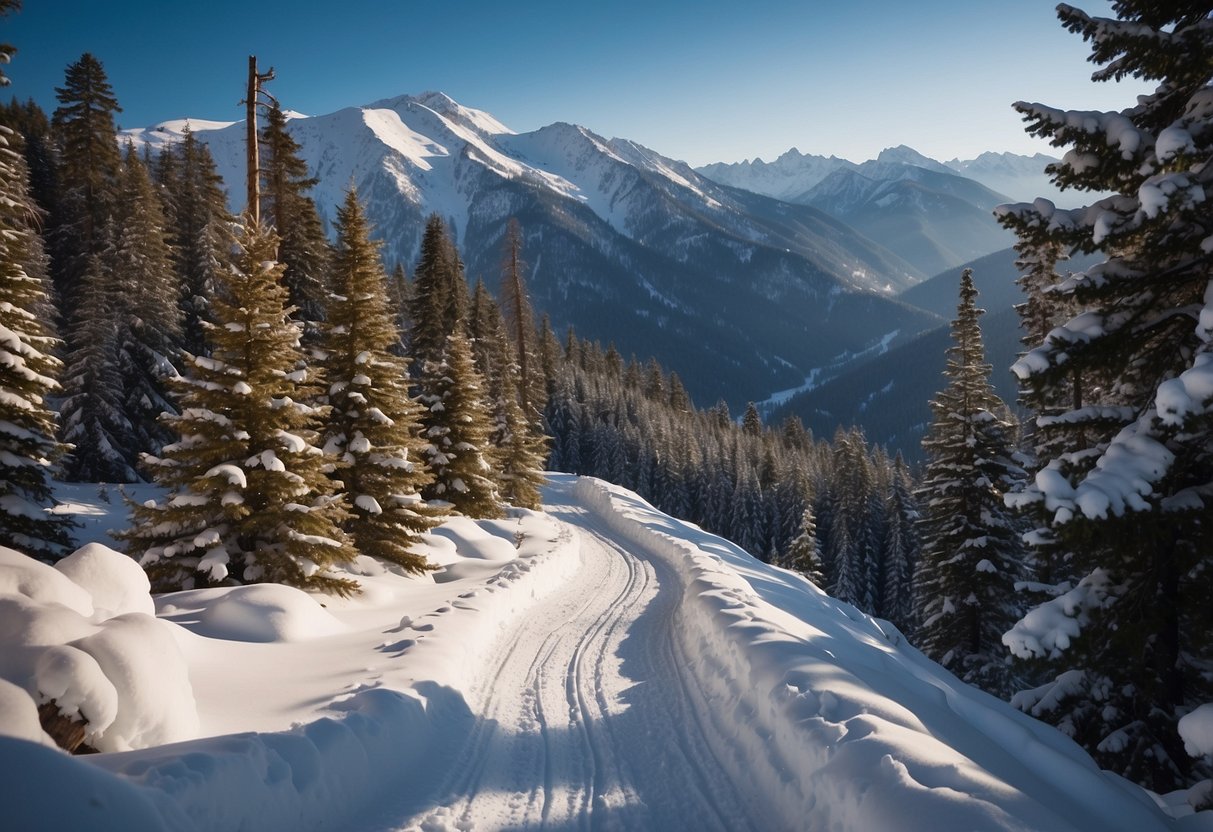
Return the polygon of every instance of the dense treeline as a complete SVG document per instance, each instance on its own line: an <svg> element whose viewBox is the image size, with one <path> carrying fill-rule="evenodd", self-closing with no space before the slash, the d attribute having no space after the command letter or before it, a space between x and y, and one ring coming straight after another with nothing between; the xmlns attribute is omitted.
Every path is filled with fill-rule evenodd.
<svg viewBox="0 0 1213 832"><path fill-rule="evenodd" d="M891 460L878 448L870 448L859 431L837 432L832 442L816 440L793 418L774 430L765 428L752 405L738 425L722 402L706 412L694 409L677 375L666 375L656 363L627 362L611 347L605 351L570 334L563 344L544 326L538 350L548 384L547 420L552 434L551 468L600 477L635 490L662 510L733 540L758 558L823 578L823 589L908 629L912 622L911 585L917 556L916 511L909 471L900 459Z"/></svg>

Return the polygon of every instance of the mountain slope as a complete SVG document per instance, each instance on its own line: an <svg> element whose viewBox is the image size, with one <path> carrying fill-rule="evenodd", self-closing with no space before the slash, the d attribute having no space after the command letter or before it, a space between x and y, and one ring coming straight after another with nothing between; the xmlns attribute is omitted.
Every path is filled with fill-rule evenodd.
<svg viewBox="0 0 1213 832"><path fill-rule="evenodd" d="M1007 199L974 181L953 174L885 159L866 163L855 169L838 169L796 200L836 216L893 251L929 275L1010 245L1014 238L994 221L992 209Z"/></svg>
<svg viewBox="0 0 1213 832"><path fill-rule="evenodd" d="M324 216L330 216L350 182L359 187L389 263L414 263L425 216L434 211L448 219L457 236L470 278L497 285L504 224L515 215L525 229L524 257L530 264L529 283L537 310L549 313L557 330L573 325L584 337L614 342L624 354L654 355L682 376L696 401L707 404L723 396L735 406L798 382L813 367L842 350L859 351L897 330L903 339L934 324L934 318L889 297L922 277L917 269L841 222L809 206L792 205L714 183L685 165L624 139L607 140L583 128L559 123L517 135L486 113L461 106L441 93L426 93L289 121L289 128L319 183L313 194ZM234 201L243 193L243 124L194 130L210 147ZM161 143L174 129L168 124L126 134L137 142Z"/></svg>

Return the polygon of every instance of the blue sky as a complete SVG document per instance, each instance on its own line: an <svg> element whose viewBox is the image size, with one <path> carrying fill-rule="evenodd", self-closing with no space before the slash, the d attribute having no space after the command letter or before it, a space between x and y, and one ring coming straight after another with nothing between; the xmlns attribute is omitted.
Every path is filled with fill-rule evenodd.
<svg viewBox="0 0 1213 832"><path fill-rule="evenodd" d="M862 160L902 142L939 159L973 156L984 150L1047 150L1027 137L1009 103L1019 98L1081 109L1123 109L1142 88L1091 83L1086 45L1058 25L1051 0L854 0L643 2L639 0L489 3L452 0L177 2L134 0L26 0L26 9L0 22L2 37L20 50L9 70L12 93L51 108L66 65L88 50L102 61L122 107L121 126L142 126L178 117L237 120L249 53L278 71L270 90L289 108L314 115L403 93L440 89L466 105L487 110L516 131L530 130L555 121L575 122L608 136L623 136L694 164L759 156L769 160L789 148ZM1107 14L1106 0L1079 3L1093 13Z"/></svg>

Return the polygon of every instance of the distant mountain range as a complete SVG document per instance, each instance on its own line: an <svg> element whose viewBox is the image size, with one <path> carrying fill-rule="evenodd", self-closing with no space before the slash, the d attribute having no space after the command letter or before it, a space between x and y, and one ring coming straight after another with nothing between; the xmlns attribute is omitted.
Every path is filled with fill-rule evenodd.
<svg viewBox="0 0 1213 832"><path fill-rule="evenodd" d="M901 453L914 462L922 457L920 443L931 418L929 402L947 384L943 376L947 350L951 345L950 324L944 324L892 349L848 364L819 385L787 399L769 411L769 421L795 414L818 435L830 436L837 426L860 425L869 440ZM1013 409L1018 395L1016 380L1008 369L1022 350L1019 318L1013 307L1024 299L1016 283L1015 251L1006 249L942 273L903 292L900 299L949 321L956 316L961 270L972 267L978 306L986 310L980 321L988 364L992 364L991 380L998 395ZM1081 256L1059 265L1062 272L1084 270L1100 260L1094 256Z"/></svg>
<svg viewBox="0 0 1213 832"><path fill-rule="evenodd" d="M614 342L624 355L654 356L678 372L697 401L706 405L722 397L735 407L794 385L840 352L860 352L880 343L895 345L939 324L937 316L901 302L892 295L920 280L925 273L847 223L812 205L796 204L718 183L685 165L628 140L604 138L576 125L557 123L523 135L515 133L487 113L463 106L439 92L389 99L320 116L291 118L289 128L318 183L313 194L325 218L332 217L345 189L353 182L366 202L389 264L414 265L425 218L434 211L447 219L456 234L470 277L497 286L504 225L512 215L523 224L529 283L537 310L548 313L558 332L571 325L584 337ZM244 190L244 125L180 120L125 132L124 139L156 146L179 139L186 125L212 150L236 209Z"/></svg>
<svg viewBox="0 0 1213 832"><path fill-rule="evenodd" d="M767 401L775 416L797 412L819 433L852 422L864 425L872 439L915 453L931 397L939 386L960 265L974 260L991 360L998 367L1000 392L1014 397L1009 375L1002 371L1017 349L1015 272L1009 237L991 218L997 203L1056 195L1043 172L1049 157L988 153L967 161L938 162L902 145L862 163L789 151L770 164L760 160L693 168L625 139L606 139L581 126L558 123L519 135L485 112L463 106L441 93L424 93L308 117L292 112L289 127L318 183L313 194L327 222L352 182L366 202L388 264L414 265L425 218L434 211L447 219L457 237L470 276L496 288L504 226L511 216L522 222L533 302L561 333L566 327L642 359L652 356L678 372L700 405L724 398L736 412L748 400ZM179 140L187 126L212 149L236 209L244 190L244 124L179 120L125 132L123 138L155 147Z"/></svg>

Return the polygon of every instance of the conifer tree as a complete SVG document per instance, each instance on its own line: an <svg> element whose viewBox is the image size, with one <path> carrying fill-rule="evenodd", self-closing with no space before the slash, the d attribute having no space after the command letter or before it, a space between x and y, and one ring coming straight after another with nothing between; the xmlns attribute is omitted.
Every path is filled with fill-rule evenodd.
<svg viewBox="0 0 1213 832"><path fill-rule="evenodd" d="M262 194L262 215L266 223L275 229L279 241L278 260L285 267L284 280L289 292L290 304L297 309L297 319L304 322L306 336L310 338L316 323L322 320L326 295L325 278L328 268L328 244L316 204L307 192L319 181L310 175L299 145L287 130L288 118L276 102L267 113L260 146L264 154L262 168L264 187Z"/></svg>
<svg viewBox="0 0 1213 832"><path fill-rule="evenodd" d="M43 318L47 300L44 284L26 265L41 258L40 240L32 224L38 214L29 195L24 159L11 145L18 137L8 128L0 126L0 539L26 553L42 559L53 559L64 554L69 543L66 520L49 512L51 502L50 467L63 451L55 439L55 419L45 399L59 387L55 379L62 365L52 354L56 341Z"/></svg>
<svg viewBox="0 0 1213 832"><path fill-rule="evenodd" d="M370 228L355 191L351 188L337 214L337 237L330 283L332 290L321 334L322 364L328 388L327 400L331 410L322 435L325 452L338 456L341 487L351 506L351 516L344 526L360 552L398 565L415 574L432 568L423 556L409 547L438 522L438 513L421 502L420 491L431 481L423 461L420 418L421 406L408 397L408 361L390 352L400 339L390 304L378 244L370 240Z"/></svg>
<svg viewBox="0 0 1213 832"><path fill-rule="evenodd" d="M919 515L912 493L913 487L908 469L899 452L893 464L893 474L888 497L887 512L888 523L883 546L880 614L907 634L912 631L914 599L913 595L914 575L919 555L919 545L916 525Z"/></svg>
<svg viewBox="0 0 1213 832"><path fill-rule="evenodd" d="M357 590L356 581L333 573L331 569L357 555L342 527L350 515L326 473L328 461L316 444L318 420L327 412L301 404L313 394L301 365L300 326L287 316L288 293L281 281L283 267L272 260L276 244L272 231L245 219L236 266L226 277L214 304L215 325L208 327L211 357L194 357L187 374L174 383L182 406L180 414L165 419L181 438L164 448L163 457L145 456L144 461L168 495L133 507L134 525L123 537L159 589L213 585L233 581L286 583L303 588L346 594Z"/></svg>
<svg viewBox="0 0 1213 832"><path fill-rule="evenodd" d="M821 554L816 532L816 526L811 504L805 507L801 516L799 533L792 542L785 559L784 566L801 574L820 587L826 584Z"/></svg>
<svg viewBox="0 0 1213 832"><path fill-rule="evenodd" d="M119 199L114 216L116 235L101 257L101 266L114 286L118 328L118 359L124 396L122 405L132 432L128 443L135 451L158 454L164 442L171 440L171 434L158 420L162 412L176 412L166 397L165 380L176 375L176 366L182 344L182 317L179 303L180 285L173 269L161 205L144 166L129 146L118 186ZM134 466L139 461L135 455L127 460Z"/></svg>
<svg viewBox="0 0 1213 832"><path fill-rule="evenodd" d="M64 320L73 320L80 282L89 266L89 257L99 253L105 243L104 230L115 206L117 182L121 165L114 114L121 111L101 63L89 52L66 69L64 87L55 89L60 105L53 114L53 127L57 139L59 164L58 177L63 186L53 248L55 288L58 296L65 305Z"/></svg>
<svg viewBox="0 0 1213 832"><path fill-rule="evenodd" d="M60 403L61 431L64 442L72 447L64 462L64 475L71 481L129 483L140 479L133 463L139 451L131 441L134 432L126 411L119 365L121 312L125 305L113 280L113 271L104 264L101 255L92 255L80 281L74 322L69 332L70 348L63 376L63 398ZM111 237L114 232L111 222L108 226Z"/></svg>
<svg viewBox="0 0 1213 832"><path fill-rule="evenodd" d="M172 207L167 226L175 270L181 287L182 330L184 348L194 355L204 355L207 341L203 323L211 319L210 305L229 263L233 243L232 218L227 210L223 186L208 148L187 127L182 142L161 152L157 180Z"/></svg>
<svg viewBox="0 0 1213 832"><path fill-rule="evenodd" d="M409 353L414 359L414 373L419 377L423 376L427 362L439 363L447 346L446 336L451 333L463 329L466 323L464 315L460 314L461 303L451 297L459 292L457 283L463 281L445 223L436 213L428 218L422 239L419 260L414 272L414 280L408 303L409 331ZM464 303L461 311L466 312L468 304Z"/></svg>
<svg viewBox="0 0 1213 832"><path fill-rule="evenodd" d="M464 333L457 331L447 336L447 346L440 360L426 369L426 377L432 381L419 398L428 411L424 419L426 447L423 451L434 480L422 493L427 500L441 500L451 504L455 511L474 518L500 517L502 512L498 492L486 454L492 428L488 411L482 399L484 380L475 368L471 345Z"/></svg>
<svg viewBox="0 0 1213 832"><path fill-rule="evenodd" d="M1048 170L1058 185L1092 192L1092 205L1066 212L1044 201L1001 208L1001 219L1036 253L1051 245L1103 255L1105 262L1054 283L1047 295L1071 306L1067 320L1044 336L1013 368L1034 402L1063 404L1077 385L1078 393L1049 420L1054 434L1034 480L1014 501L1032 512L1046 545L1071 558L1065 571L1080 581L1064 597L1048 602L1070 621L1065 645L1050 640L1026 619L1007 638L1017 656L1045 659L1056 682L1022 694L1016 702L1067 731L1104 766L1161 792L1190 781L1192 766L1176 733L1176 722L1189 708L1213 698L1208 668L1213 655L1208 610L1211 587L1213 444L1213 297L1209 290L1211 218L1208 199L1213 182L1213 111L1208 104L1213 72L1213 31L1208 4L1117 0L1114 18L1095 18L1072 6L1057 7L1062 25L1090 42L1095 81L1133 78L1156 87L1118 112L1070 112L1019 102L1030 132L1070 151Z"/></svg>
<svg viewBox="0 0 1213 832"><path fill-rule="evenodd" d="M923 441L928 460L920 492L922 554L916 582L917 647L966 681L996 693L1006 693L1011 682L1001 637L1018 613L1014 600L1014 584L1022 575L1022 553L1017 526L1003 502L1004 494L1017 484L1023 473L1013 460L1013 429L1004 405L989 385L990 365L986 363L972 274L967 268L962 275L957 318L952 322L952 340L945 372L948 384L931 403L934 418Z"/></svg>

